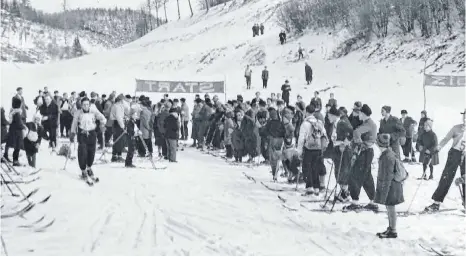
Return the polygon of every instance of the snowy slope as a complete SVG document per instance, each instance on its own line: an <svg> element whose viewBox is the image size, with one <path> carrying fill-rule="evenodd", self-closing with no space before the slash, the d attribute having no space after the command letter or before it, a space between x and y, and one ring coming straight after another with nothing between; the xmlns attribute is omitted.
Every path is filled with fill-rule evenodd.
<svg viewBox="0 0 466 257"><path fill-rule="evenodd" d="M211 156L206 156L192 150L179 152L179 164L169 164L167 170L161 171L115 169L110 165L96 166L96 171L103 181L92 189L77 181L77 163L70 163L68 171L59 171L64 161L61 157L49 157L48 150L40 154L38 166L43 167L41 180L27 188L39 187L42 194L53 193L51 200L30 214L28 221L34 221L42 212L57 222L44 233L34 233L16 228L26 222L20 219L4 221L1 227L10 252L16 254L87 254L100 255L105 254L240 255L251 254L274 255L278 254L315 255L415 255L428 254L419 247L420 243L460 255L466 254L464 241L458 239L464 236L463 218L451 215L438 215L402 218L398 220L400 239L387 241L376 240L374 234L385 229L387 222L385 215L368 213L356 214L324 214L305 211L289 212L283 208L276 194L262 187L259 182L271 180L267 168L252 170L242 167L229 166ZM248 99L258 90L264 95L279 91L284 80L289 79L292 86L292 100L300 93L306 101L310 100L313 91L338 86L320 94L325 102L329 92L334 92L339 104L350 108L355 100L360 100L372 106L374 120L378 120L381 105L391 105L394 114L398 116L401 109L406 109L417 120L423 107L422 74L423 61L415 58L407 59L375 60L367 57L369 50L363 49L342 58L327 60L342 40L341 36L309 33L282 46L278 44L278 28L274 22L274 11L281 4L281 0L250 1L244 5L227 4L213 9L206 15L196 14L193 18L171 23L122 48L48 65L13 65L2 63L2 105L8 107L15 88L22 85L26 90L25 96L31 106L36 90L45 86L62 91L94 90L103 94L115 90L133 94L135 78L185 80L226 78L229 99L240 93ZM459 112L465 108L464 89L428 88L427 93L427 111L434 120L434 130L441 139L451 126L461 122ZM436 166L435 181L426 182L420 188L412 209L419 210L428 205L446 159L446 151L441 151L441 164ZM419 166L408 166L411 177L405 186L405 203L397 209L404 210L413 198L421 171ZM299 41L306 49L306 59L314 68L315 79L309 88L304 88L304 61L297 61L296 52ZM253 64L253 90L245 91L243 72L246 64ZM461 205L457 189L452 187L445 203L446 208ZM250 26L256 22L264 22L267 31L264 36L252 38ZM264 64L270 69L269 89L261 90L260 72ZM243 176L242 171L256 178L257 183L252 183Z"/></svg>

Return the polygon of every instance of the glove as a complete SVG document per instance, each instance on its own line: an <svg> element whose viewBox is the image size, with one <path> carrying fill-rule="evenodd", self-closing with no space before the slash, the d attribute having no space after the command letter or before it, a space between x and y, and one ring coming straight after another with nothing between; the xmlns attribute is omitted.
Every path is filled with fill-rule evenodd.
<svg viewBox="0 0 466 257"><path fill-rule="evenodd" d="M429 154L430 156L430 150L426 149L428 150L425 150L425 154Z"/></svg>
<svg viewBox="0 0 466 257"><path fill-rule="evenodd" d="M406 143L406 137L400 137L399 141L401 145L405 145Z"/></svg>
<svg viewBox="0 0 466 257"><path fill-rule="evenodd" d="M74 143L75 140L74 139L76 135L77 134L71 133L70 136L70 142L73 143Z"/></svg>
<svg viewBox="0 0 466 257"><path fill-rule="evenodd" d="M346 147L344 144L340 144L339 147L340 152L343 153Z"/></svg>

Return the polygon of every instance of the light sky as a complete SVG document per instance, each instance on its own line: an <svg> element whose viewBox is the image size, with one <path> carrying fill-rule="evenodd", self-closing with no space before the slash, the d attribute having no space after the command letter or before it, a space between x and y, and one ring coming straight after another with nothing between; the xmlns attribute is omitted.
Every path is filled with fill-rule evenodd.
<svg viewBox="0 0 466 257"><path fill-rule="evenodd" d="M129 7L133 9L139 8L144 0L66 0L68 8L71 9L91 7L109 8L117 6L124 8ZM58 12L63 10L63 0L30 0L32 6L37 9L47 12Z"/></svg>

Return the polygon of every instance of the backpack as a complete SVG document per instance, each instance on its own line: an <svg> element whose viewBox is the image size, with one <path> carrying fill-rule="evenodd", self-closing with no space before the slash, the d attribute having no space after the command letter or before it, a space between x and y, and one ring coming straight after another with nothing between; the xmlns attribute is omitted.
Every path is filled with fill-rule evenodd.
<svg viewBox="0 0 466 257"><path fill-rule="evenodd" d="M409 176L409 174L403 164L400 159L396 158L395 163L395 175L394 180L401 183L405 181Z"/></svg>
<svg viewBox="0 0 466 257"><path fill-rule="evenodd" d="M307 137L305 140L305 147L310 150L315 149L321 149L326 148L328 144L328 140L325 136L325 131L322 130L323 126L319 126L318 121L311 121L307 120L304 122L309 122L311 125L311 131L312 131Z"/></svg>

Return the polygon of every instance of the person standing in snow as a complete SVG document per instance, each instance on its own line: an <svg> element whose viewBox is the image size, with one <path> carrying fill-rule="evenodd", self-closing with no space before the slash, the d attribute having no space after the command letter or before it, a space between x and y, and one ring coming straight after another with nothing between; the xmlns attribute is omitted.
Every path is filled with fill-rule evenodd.
<svg viewBox="0 0 466 257"><path fill-rule="evenodd" d="M1 134L0 132L1 140L1 144L2 146L5 142L6 144L8 130L7 127L10 123L9 122L6 118L5 115L5 111L3 107L0 108L1 114Z"/></svg>
<svg viewBox="0 0 466 257"><path fill-rule="evenodd" d="M301 58L304 58L304 54L303 53L304 49L302 48L301 43L299 43L298 50L298 60L301 60Z"/></svg>
<svg viewBox="0 0 466 257"><path fill-rule="evenodd" d="M21 100L21 108L22 112L21 116L23 120L23 122L26 122L27 117L27 113L28 107L25 103L23 95L23 89L22 87L18 87L16 90L17 92L15 96L12 98L16 98L20 100Z"/></svg>
<svg viewBox="0 0 466 257"><path fill-rule="evenodd" d="M73 118L72 114L71 113L71 106L68 98L68 94L64 92L60 107L61 112L60 119L60 133L62 138L66 137L68 139L69 135ZM66 132L66 134L63 133Z"/></svg>
<svg viewBox="0 0 466 257"><path fill-rule="evenodd" d="M415 133L414 130L417 123L416 121L411 118L406 110L402 110L401 113L401 122L406 132L406 141L404 145L402 145L403 154L405 158L404 158L403 162L410 162L408 161L416 162L415 153L412 145L413 143L413 138ZM410 160L410 156L411 154L411 158Z"/></svg>
<svg viewBox="0 0 466 257"><path fill-rule="evenodd" d="M140 138L142 134L137 125L136 121L139 115L135 113L139 110L132 108L130 112L129 116L125 125L126 129L125 133L126 133L126 142L128 149L127 154L125 160L125 167L128 168L134 168L136 167L133 163L134 154L136 141L136 138Z"/></svg>
<svg viewBox="0 0 466 257"><path fill-rule="evenodd" d="M125 95L121 94L115 99L115 103L111 106L110 119L112 122L112 130L114 142L112 148L112 157L111 162L123 162L122 154L125 143L124 135L121 134L126 133L125 128L125 113L124 96Z"/></svg>
<svg viewBox="0 0 466 257"><path fill-rule="evenodd" d="M389 226L386 231L375 234L381 238L397 238L396 224L397 218L397 214L395 208L395 206L404 202L403 189L403 184L395 180L395 172L401 172L396 169L397 165L396 163L398 158L394 152L390 148L390 134L379 134L377 138L377 144L381 152L378 163L377 187L374 202L378 204L386 205L389 224Z"/></svg>
<svg viewBox="0 0 466 257"><path fill-rule="evenodd" d="M104 138L105 143L105 147L110 147L110 140L112 137L113 132L112 128L113 126L113 122L110 118L111 111L113 104L114 104L116 95L112 93L113 94L110 94L108 99L105 103L104 105L103 112L104 115L107 120L106 129L104 134L105 140Z"/></svg>
<svg viewBox="0 0 466 257"><path fill-rule="evenodd" d="M19 156L20 150L24 148L23 137L24 139L23 132L25 128L25 124L23 120L22 109L22 102L20 98L14 97L12 100L12 109L9 115L9 128L7 136L6 144L4 152L4 156L3 156L6 161L11 162L8 157L8 152L9 148L14 148L13 157L13 166L22 166L19 162Z"/></svg>
<svg viewBox="0 0 466 257"><path fill-rule="evenodd" d="M184 98L182 98L180 99L181 103L181 118L182 134L181 136L182 140L186 141L188 138L189 134L188 130L189 116L189 107L186 103L186 99Z"/></svg>
<svg viewBox="0 0 466 257"><path fill-rule="evenodd" d="M313 79L313 71L310 65L306 62L305 65L305 78L308 86L309 85L310 85Z"/></svg>
<svg viewBox="0 0 466 257"><path fill-rule="evenodd" d="M41 134L42 136L41 118L40 114L36 113L33 118L33 122L27 122L26 125L28 129L27 135L24 139L24 150L25 150L28 163L29 167L36 168L36 155L40 146L41 140L42 139Z"/></svg>
<svg viewBox="0 0 466 257"><path fill-rule="evenodd" d="M197 147L197 142L199 139L198 134L199 136L199 132L201 120L199 115L201 110L203 106L202 100L199 98L195 100L195 104L193 108L193 111L191 115L192 119L192 125L191 138L193 139L193 143L192 147Z"/></svg>
<svg viewBox="0 0 466 257"><path fill-rule="evenodd" d="M371 166L374 155L374 145L377 139L377 126L371 117L372 112L368 104L362 105L359 115L363 123L353 131L353 152L351 172L349 187L350 194L353 201L350 205L344 207L345 210L357 210L363 208L359 204L359 198L361 187L363 187L370 201L370 203L363 207L370 210L378 210L378 206L373 203L375 195L375 189L374 180L371 171Z"/></svg>
<svg viewBox="0 0 466 257"><path fill-rule="evenodd" d="M337 102L337 101L334 97L334 93L330 93L330 99L328 100L328 104L332 106L338 107Z"/></svg>
<svg viewBox="0 0 466 257"><path fill-rule="evenodd" d="M400 145L404 145L406 142L406 132L400 119L396 117L391 115L391 106L382 106L381 113L383 118L380 122L379 133L382 134L390 134L390 138L391 142L390 146L395 154L400 158Z"/></svg>
<svg viewBox="0 0 466 257"><path fill-rule="evenodd" d="M433 125L433 121L430 119L424 122L424 131L419 139L419 147L420 153L419 160L423 165L423 174L420 179L430 180L433 179L433 166L439 164L439 158L437 148L438 144L438 140L436 134L432 131ZM429 165L430 175L428 179L426 175L427 166Z"/></svg>
<svg viewBox="0 0 466 257"><path fill-rule="evenodd" d="M165 120L164 126L165 130L165 136L167 140L168 158L169 162L177 162L176 156L177 148L177 142L179 138L179 133L180 127L179 129L178 113L176 109L177 108L171 108L169 111L169 115Z"/></svg>
<svg viewBox="0 0 466 257"><path fill-rule="evenodd" d="M262 36L264 33L265 28L262 22L260 26L260 32Z"/></svg>
<svg viewBox="0 0 466 257"><path fill-rule="evenodd" d="M466 108L461 114L463 119L462 123L457 125L453 126L446 136L442 139L437 148L437 151L439 151L452 139L453 143L448 153L448 157L437 188L432 196L434 203L429 206L425 208L425 211L438 211L441 203L442 203L450 188L459 165L460 169L461 176L464 177L465 173L465 154L466 142L465 137L466 115Z"/></svg>
<svg viewBox="0 0 466 257"><path fill-rule="evenodd" d="M96 124L96 120L99 120L101 125L101 130L104 132L106 120L104 116L96 109L91 109L90 106L91 105L90 101L87 97L81 98L81 109L76 112L73 121L71 129L70 141L73 142L76 135L77 136L78 146L78 161L82 174L81 173L82 179L89 183L89 178L95 181L94 172L93 174L92 167L95 156L97 139Z"/></svg>
<svg viewBox="0 0 466 257"><path fill-rule="evenodd" d="M143 147L147 148L148 154L147 156L151 157L153 156L152 135L153 124L151 123L153 122L152 117L152 112L150 100L148 98L144 98L141 102L141 111L139 116L140 118L140 126L141 136L144 141ZM144 146L145 143L145 147Z"/></svg>
<svg viewBox="0 0 466 257"><path fill-rule="evenodd" d="M282 98L283 100L286 104L286 106L289 106L289 102L290 96L291 87L288 80L285 80L285 84L283 84L281 88L282 94Z"/></svg>
<svg viewBox="0 0 466 257"><path fill-rule="evenodd" d="M233 118L234 114L232 109L227 109L225 114L224 129L224 141L226 152L226 159L229 160L234 157L233 156L232 139L232 134L234 130L234 123Z"/></svg>
<svg viewBox="0 0 466 257"><path fill-rule="evenodd" d="M354 103L354 104L352 112L348 118L352 126L353 130L354 130L360 126L363 122L360 118L360 116L359 114L362 107L362 103L359 101L358 101Z"/></svg>
<svg viewBox="0 0 466 257"><path fill-rule="evenodd" d="M322 155L328 143L328 139L325 133L324 124L315 118L313 114L315 110L314 106L308 105L306 108L306 117L300 129L297 147L298 155L301 159L302 163L302 170L306 184L306 191L305 195L314 195L318 196L320 191L320 180L319 176L321 171L320 168L323 163Z"/></svg>
<svg viewBox="0 0 466 257"><path fill-rule="evenodd" d="M417 133L416 148L417 151L421 151L419 150L418 141L420 137L421 137L424 132L424 123L429 119L425 110L424 109L421 113L421 119L419 120Z"/></svg>
<svg viewBox="0 0 466 257"><path fill-rule="evenodd" d="M281 151L283 146L285 134L285 128L283 123L279 119L277 111L273 108L269 113L270 118L265 127L264 131L269 143L268 144L269 158L272 171L273 180L277 182L278 163L281 156Z"/></svg>
<svg viewBox="0 0 466 257"><path fill-rule="evenodd" d="M54 150L57 145L57 133L58 121L57 123L58 117L58 106L52 101L52 97L50 95L46 95L45 98L45 102L40 108L40 113L42 116L42 123L44 130L44 132L48 133L49 145L49 147L53 149Z"/></svg>
<svg viewBox="0 0 466 257"><path fill-rule="evenodd" d="M317 91L314 92L314 96L311 100L310 104L314 106L316 110L316 112L320 112L322 109L322 101L320 97L319 99L319 92Z"/></svg>
<svg viewBox="0 0 466 257"><path fill-rule="evenodd" d="M244 75L246 79L246 83L247 89L251 89L251 81L252 71L249 65L246 66L248 67L246 67Z"/></svg>
<svg viewBox="0 0 466 257"><path fill-rule="evenodd" d="M353 135L353 129L349 120L347 116L347 111L345 107L341 107L338 109L339 113L339 117L336 119L330 115L330 119L335 119L333 124L337 124L334 128L332 133L331 138L334 143L333 155L332 159L334 164L335 172L335 177L337 182L340 186L340 192L335 197L336 200L343 202L347 200L350 195L348 189L348 184L350 173L351 164L352 152L350 145Z"/></svg>
<svg viewBox="0 0 466 257"><path fill-rule="evenodd" d="M265 66L263 71L262 72L263 89L267 89L267 85L269 77L269 71L267 70L267 66Z"/></svg>

